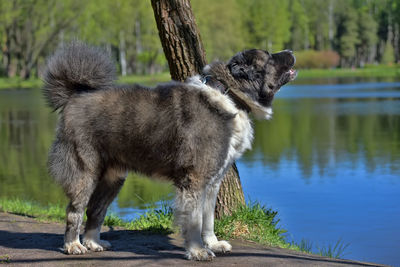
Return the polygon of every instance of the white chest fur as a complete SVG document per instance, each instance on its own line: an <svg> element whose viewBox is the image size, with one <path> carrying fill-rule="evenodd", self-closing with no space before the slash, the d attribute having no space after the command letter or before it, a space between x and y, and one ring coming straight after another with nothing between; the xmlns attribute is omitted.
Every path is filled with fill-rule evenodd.
<svg viewBox="0 0 400 267"><path fill-rule="evenodd" d="M244 151L251 148L253 137L253 129L251 121L248 116L247 113L241 110L237 109L231 99L227 96L203 83L200 79L200 76L195 76L188 79L188 84L199 90L203 92L208 96L209 100L218 104L222 108L228 112L236 115L233 120L232 134L230 139L228 153L225 163L226 166L231 163L242 155Z"/></svg>

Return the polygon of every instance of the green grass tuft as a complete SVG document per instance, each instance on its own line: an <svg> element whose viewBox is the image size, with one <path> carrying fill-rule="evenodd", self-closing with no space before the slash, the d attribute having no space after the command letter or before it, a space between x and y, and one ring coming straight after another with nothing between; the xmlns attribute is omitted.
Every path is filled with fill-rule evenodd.
<svg viewBox="0 0 400 267"><path fill-rule="evenodd" d="M11 257L7 254L3 255L0 255L0 264L6 264L11 263Z"/></svg>
<svg viewBox="0 0 400 267"><path fill-rule="evenodd" d="M319 247L317 246L318 253L317 254L319 255L328 257L338 259L343 257L345 253L344 253L347 248L348 248L350 244L348 243L345 244L340 238L333 247L330 243L327 247Z"/></svg>
<svg viewBox="0 0 400 267"><path fill-rule="evenodd" d="M54 204L50 204L45 207L43 207L33 202L17 199L13 199L9 200L9 199L0 198L0 211L8 212L16 214L21 215L38 218L41 220L55 221L56 222L60 221L64 221L65 217L65 207L58 205Z"/></svg>
<svg viewBox="0 0 400 267"><path fill-rule="evenodd" d="M313 253L322 256L339 259L343 258L345 254L345 250L349 247L349 243L345 244L340 238L333 247L330 243L327 247L325 246L321 247L317 245L315 250L312 248L314 247L312 242L308 240L302 239L300 243L297 243L293 242L290 244L290 248L295 250L300 251L307 253Z"/></svg>
<svg viewBox="0 0 400 267"><path fill-rule="evenodd" d="M165 206L161 209L151 210L142 215L138 218L129 222L123 220L114 214L111 214L105 217L104 225L109 226L117 226L125 228L131 230L143 230L148 231L154 233L164 234L168 234L173 232L173 217L171 208Z"/></svg>
<svg viewBox="0 0 400 267"><path fill-rule="evenodd" d="M297 244L293 242L291 244L291 248L293 248L293 249L307 253L312 253L312 249L313 245L311 241L304 239L302 239L300 243Z"/></svg>
<svg viewBox="0 0 400 267"><path fill-rule="evenodd" d="M215 225L215 231L217 236L226 239L240 239L251 240L261 244L273 246L286 247L290 245L286 242L283 234L287 231L282 229L277 226L279 221L276 217L278 212L266 208L258 203L248 203L247 205L239 207L238 209L229 216L225 216L219 220L216 220Z"/></svg>

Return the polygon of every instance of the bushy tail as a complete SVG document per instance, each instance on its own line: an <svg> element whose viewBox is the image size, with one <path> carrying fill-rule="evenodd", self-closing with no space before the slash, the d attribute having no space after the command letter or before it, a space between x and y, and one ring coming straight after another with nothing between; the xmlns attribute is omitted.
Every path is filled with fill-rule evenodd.
<svg viewBox="0 0 400 267"><path fill-rule="evenodd" d="M91 47L81 42L75 41L62 47L56 51L54 55L49 58L47 64L47 68L43 76L44 84L43 92L49 105L56 110L64 107L72 95L81 92L85 92L93 90L104 89L111 87L116 78L115 73L115 67L109 56L99 48Z"/></svg>

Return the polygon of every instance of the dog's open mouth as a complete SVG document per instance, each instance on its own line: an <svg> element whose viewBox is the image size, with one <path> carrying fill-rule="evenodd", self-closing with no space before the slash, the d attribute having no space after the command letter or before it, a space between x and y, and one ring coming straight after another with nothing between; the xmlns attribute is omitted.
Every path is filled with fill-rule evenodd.
<svg viewBox="0 0 400 267"><path fill-rule="evenodd" d="M291 68L288 72L289 76L289 80L292 81L297 77L298 72L296 70L292 69Z"/></svg>

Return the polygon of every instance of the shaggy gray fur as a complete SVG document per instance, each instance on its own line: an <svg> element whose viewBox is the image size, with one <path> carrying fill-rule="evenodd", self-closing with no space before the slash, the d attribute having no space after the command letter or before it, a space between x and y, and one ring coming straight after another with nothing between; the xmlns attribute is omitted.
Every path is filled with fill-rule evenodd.
<svg viewBox="0 0 400 267"><path fill-rule="evenodd" d="M88 46L80 42L76 41L65 46L58 50L53 56L48 59L47 66L47 70L43 78L44 82L44 87L43 91L49 105L55 109L65 106L69 98L76 93L80 91L86 91L110 88L116 79L115 70L115 66L108 56L103 51L98 48Z"/></svg>
<svg viewBox="0 0 400 267"><path fill-rule="evenodd" d="M60 183L69 199L64 246L67 254L84 254L87 250L100 251L109 247L109 243L100 239L99 231L108 206L119 192L129 169L151 176L164 178L173 182L177 189L174 212L178 223L181 227L189 259L206 260L213 257L215 252L228 252L232 248L227 241L218 241L214 233L214 211L215 201L223 175L232 162L251 146L252 128L246 112L259 107L269 108L274 94L281 86L295 77L295 72L290 69L294 63L294 56L288 51L272 55L262 50L250 50L242 52L233 57L228 64L216 63L206 67L204 75L210 76L209 83L203 85L198 77L191 78L187 83L173 82L150 88L137 85L129 86L118 86L113 83L115 79L113 64L102 50L77 42L62 47L49 60L44 79L44 93L50 106L59 111L60 115L55 140L50 150L48 164L51 175ZM79 239L79 231L86 206L88 218L82 245Z"/></svg>

